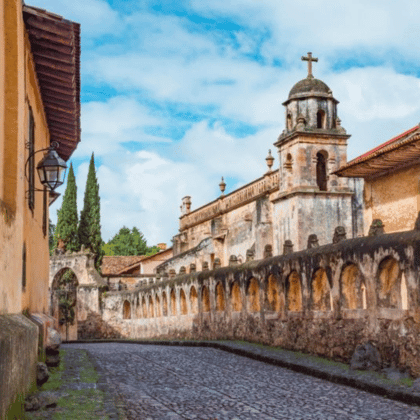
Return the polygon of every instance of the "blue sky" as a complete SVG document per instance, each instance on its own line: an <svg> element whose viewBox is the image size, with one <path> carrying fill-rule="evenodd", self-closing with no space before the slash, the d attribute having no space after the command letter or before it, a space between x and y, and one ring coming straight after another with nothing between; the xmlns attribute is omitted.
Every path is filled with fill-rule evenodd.
<svg viewBox="0 0 420 420"><path fill-rule="evenodd" d="M81 209L90 155L94 151L100 188L103 239L108 240L123 226L137 226L145 235L150 245L160 242L168 242L178 230L179 207L183 196L191 195L194 209L218 197L220 177L225 176L228 192L262 175L266 171L265 156L284 127L283 102L292 86L306 76L306 64L299 59L310 50L320 61L314 65L314 75L328 84L339 101L338 111L343 126L350 135L347 158L352 158L419 123L420 117L420 50L417 43L420 38L420 3L410 0L390 1L296 0L292 2L273 0L198 0L182 1L28 0L29 4L46 9L82 24L82 140L72 158L78 186L78 204ZM61 200L51 207L51 218L55 220Z"/></svg>

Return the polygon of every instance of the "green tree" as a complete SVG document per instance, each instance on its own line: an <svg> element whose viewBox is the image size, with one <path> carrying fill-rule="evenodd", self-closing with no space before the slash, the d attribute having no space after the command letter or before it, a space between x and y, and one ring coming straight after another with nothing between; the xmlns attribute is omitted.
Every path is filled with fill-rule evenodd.
<svg viewBox="0 0 420 420"><path fill-rule="evenodd" d="M56 225L52 223L51 219L49 219L49 251L51 256L55 248L55 238L54 240L55 235Z"/></svg>
<svg viewBox="0 0 420 420"><path fill-rule="evenodd" d="M58 218L54 238L54 245L69 251L78 251L80 248L78 237L78 223L77 200L77 188L72 163L70 167L67 180L67 184L63 199L62 205L58 212ZM50 234L51 232L51 224L50 226Z"/></svg>
<svg viewBox="0 0 420 420"><path fill-rule="evenodd" d="M89 168L85 192L83 209L80 216L80 222L78 230L78 234L80 245L84 245L86 249L90 249L95 255L95 267L99 271L103 256L100 217L100 208L99 185L97 180L94 159L94 155L92 152Z"/></svg>
<svg viewBox="0 0 420 420"><path fill-rule="evenodd" d="M135 227L131 230L124 226L119 231L111 240L107 243L103 245L103 250L106 256L119 255L127 256L134 255L145 255L149 250L145 239L142 233Z"/></svg>

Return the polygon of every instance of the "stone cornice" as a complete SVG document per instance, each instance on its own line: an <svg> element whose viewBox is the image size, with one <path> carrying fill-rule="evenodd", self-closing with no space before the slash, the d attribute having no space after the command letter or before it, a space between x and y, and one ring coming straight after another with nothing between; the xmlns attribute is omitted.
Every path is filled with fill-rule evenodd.
<svg viewBox="0 0 420 420"><path fill-rule="evenodd" d="M240 188L225 196L222 196L212 202L211 202L180 218L180 232L218 216L228 212L253 201L257 198L275 191L279 188L279 171L277 170L269 173L260 178Z"/></svg>

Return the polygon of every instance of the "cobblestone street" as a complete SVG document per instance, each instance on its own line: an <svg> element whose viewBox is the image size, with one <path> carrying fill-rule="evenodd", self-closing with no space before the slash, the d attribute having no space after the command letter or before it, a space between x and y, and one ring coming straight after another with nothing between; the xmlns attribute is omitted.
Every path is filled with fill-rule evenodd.
<svg viewBox="0 0 420 420"><path fill-rule="evenodd" d="M361 391L332 383L211 348L199 348L109 343L92 344L67 344L62 347L86 349L96 361L101 380L116 399L124 403L127 418L131 420L148 419L261 419L405 419L420 419L420 408L393 401Z"/></svg>

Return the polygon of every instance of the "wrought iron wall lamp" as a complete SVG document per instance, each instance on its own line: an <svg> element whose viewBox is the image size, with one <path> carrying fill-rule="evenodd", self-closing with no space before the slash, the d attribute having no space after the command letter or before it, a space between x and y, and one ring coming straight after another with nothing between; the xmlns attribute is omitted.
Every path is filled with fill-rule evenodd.
<svg viewBox="0 0 420 420"><path fill-rule="evenodd" d="M41 184L47 188L50 192L54 192L55 189L63 184L67 167L66 162L57 154L56 150L59 146L59 142L52 142L50 147L38 150L30 154L25 164L25 176L29 182L27 169L30 159L36 154L42 152L47 151L42 159L36 167ZM34 191L45 191L42 189L34 188Z"/></svg>

